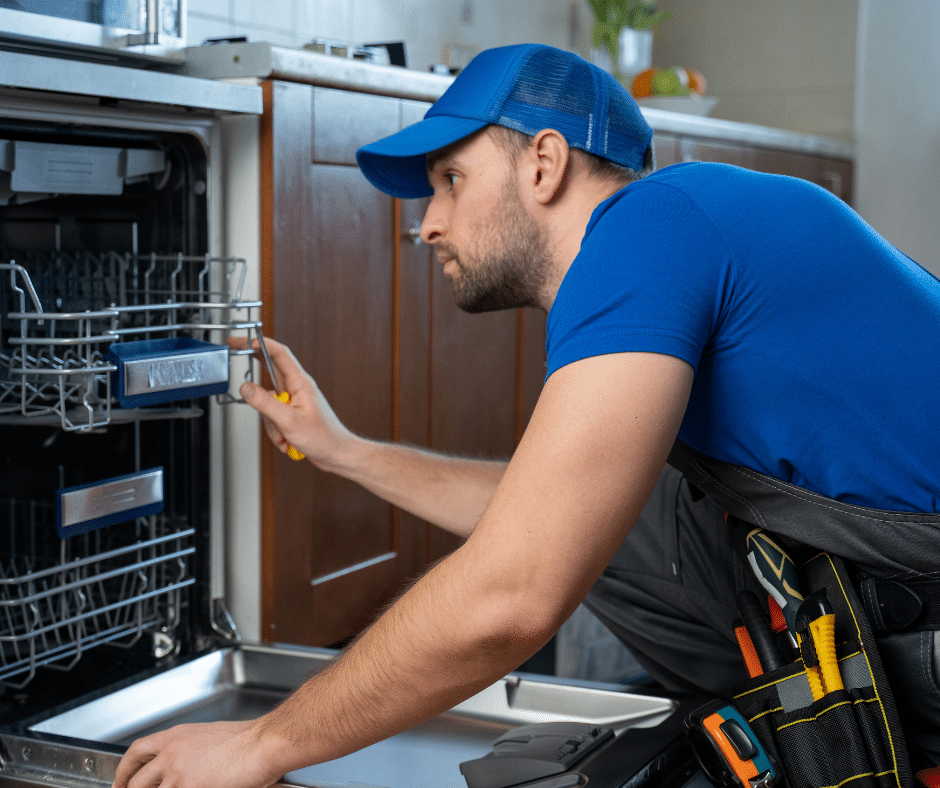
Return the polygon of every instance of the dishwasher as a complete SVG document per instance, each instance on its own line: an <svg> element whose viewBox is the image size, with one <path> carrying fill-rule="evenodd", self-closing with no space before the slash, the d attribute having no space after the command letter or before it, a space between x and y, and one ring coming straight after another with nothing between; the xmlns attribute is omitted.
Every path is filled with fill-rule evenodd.
<svg viewBox="0 0 940 788"><path fill-rule="evenodd" d="M163 110L138 97L78 96L66 92L0 89L0 527L0 786L95 788L110 785L120 756L134 738L181 723L255 717L269 710L337 655L334 650L242 642L212 586L211 469L213 461L209 423L221 407L242 407L228 390L259 374L252 355L229 351L225 338L261 332L260 302L242 295L249 260L213 254L218 208L219 113L178 105L207 87L182 77ZM681 786L700 779L682 735L682 721L694 703L653 690L514 673L431 721L342 759L283 775L282 784L322 788L504 788L519 784L539 788ZM7 64L19 57L24 80L56 69L63 84L91 73L98 82L123 68L4 52ZM133 73L125 81L136 86L147 74ZM162 73L153 83L156 93L168 84Z"/></svg>

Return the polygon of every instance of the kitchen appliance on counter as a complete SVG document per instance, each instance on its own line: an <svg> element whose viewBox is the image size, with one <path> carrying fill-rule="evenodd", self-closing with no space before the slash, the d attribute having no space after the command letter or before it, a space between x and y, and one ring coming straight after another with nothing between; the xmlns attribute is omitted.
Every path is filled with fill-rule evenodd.
<svg viewBox="0 0 940 788"><path fill-rule="evenodd" d="M334 656L332 651L241 643L225 610L224 572L218 541L225 538L223 487L235 474L224 468L217 423L240 406L219 406L229 385L254 372L252 361L224 349L225 336L260 330L260 301L249 296L250 266L243 257L220 255L226 222L220 163L231 113L261 113L259 88L19 52L5 54L0 71L0 258L0 786L89 788L109 785L123 748L139 735L184 721L248 718L263 713ZM661 694L513 674L435 720L348 758L286 775L283 783L323 788L341 785L377 788L462 786L494 788L524 782L544 788L685 785L694 771L680 732L687 705ZM542 750L557 737L564 737L565 756L552 764ZM528 741L522 772L506 752Z"/></svg>
<svg viewBox="0 0 940 788"><path fill-rule="evenodd" d="M187 0L109 0L105 2L62 2L58 0L16 0L0 6L0 41L24 51L35 51L38 43L47 51L53 46L57 52L81 53L84 57L94 57L112 62L119 57L165 60L177 59L179 51L185 46Z"/></svg>

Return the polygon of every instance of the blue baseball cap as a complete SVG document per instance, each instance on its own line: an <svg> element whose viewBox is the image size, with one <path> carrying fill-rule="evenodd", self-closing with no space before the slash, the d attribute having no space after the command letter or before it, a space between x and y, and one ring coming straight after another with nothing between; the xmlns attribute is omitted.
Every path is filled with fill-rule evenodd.
<svg viewBox="0 0 940 788"><path fill-rule="evenodd" d="M613 76L572 53L542 44L524 44L488 49L476 56L425 114L424 119L392 135L360 148L356 154L357 163L368 180L381 191L399 198L429 197L433 192L426 173L426 155L462 139L493 123L533 136L547 127L563 133L569 145L637 171L641 170L653 133L632 97Z"/></svg>

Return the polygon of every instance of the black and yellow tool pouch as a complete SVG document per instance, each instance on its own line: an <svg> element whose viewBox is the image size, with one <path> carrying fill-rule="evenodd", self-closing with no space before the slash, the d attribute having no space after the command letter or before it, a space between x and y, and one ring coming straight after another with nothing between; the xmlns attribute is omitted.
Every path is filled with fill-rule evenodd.
<svg viewBox="0 0 940 788"><path fill-rule="evenodd" d="M725 785L786 786L790 788L912 788L916 783L904 736L924 727L919 719L913 723L905 708L919 703L919 698L894 697L892 685L903 686L911 664L883 663L881 644L887 636L881 610L887 618L895 607L883 589L881 598L862 599L877 585L890 589L905 582L937 577L940 566L940 515L882 511L847 505L741 467L718 462L677 441L668 462L684 474L687 482L726 511L737 549L743 531L765 533L792 557L802 595L820 599L830 615L808 623L811 628L827 619L835 628L825 635L807 628L806 617L795 625L800 642L791 644L787 635L775 635L783 660L732 688L733 704L780 773L770 780L730 778L722 781ZM921 614L922 643L934 643L934 625L924 626ZM753 581L741 549L744 579ZM823 640L835 649L818 648ZM700 717L692 723L702 728Z"/></svg>
<svg viewBox="0 0 940 788"><path fill-rule="evenodd" d="M802 657L783 666L743 682L732 689L734 704L770 753L776 757L789 788L834 788L845 785L854 788L906 788L914 783L893 695L881 663L870 626L841 559L819 552L799 569L803 589L823 591L832 608L836 624L833 638L841 685L816 698L808 672L818 669L819 663L803 639Z"/></svg>

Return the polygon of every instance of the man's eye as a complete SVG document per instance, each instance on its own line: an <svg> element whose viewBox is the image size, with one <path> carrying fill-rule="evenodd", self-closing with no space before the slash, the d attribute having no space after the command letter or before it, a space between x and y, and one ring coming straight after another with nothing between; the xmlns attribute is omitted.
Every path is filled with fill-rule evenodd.
<svg viewBox="0 0 940 788"><path fill-rule="evenodd" d="M445 178L448 182L452 188L455 184L458 177L456 174L452 173L445 174Z"/></svg>

